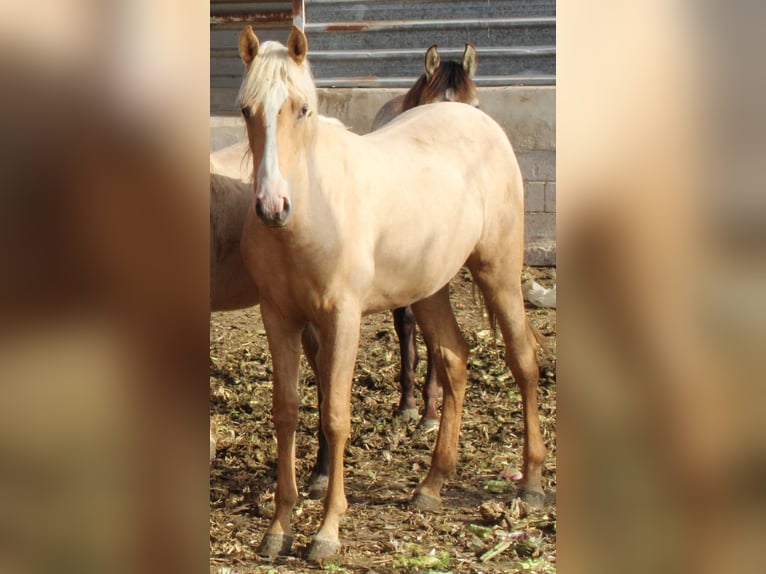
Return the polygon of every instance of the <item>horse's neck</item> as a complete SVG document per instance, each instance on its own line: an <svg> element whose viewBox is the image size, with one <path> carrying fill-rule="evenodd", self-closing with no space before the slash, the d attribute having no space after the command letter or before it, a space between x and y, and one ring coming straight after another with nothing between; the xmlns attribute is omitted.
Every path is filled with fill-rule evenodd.
<svg viewBox="0 0 766 574"><path fill-rule="evenodd" d="M355 196L350 192L356 187L353 182L357 172L352 169L344 169L344 165L354 165L353 155L361 137L347 130L342 124L328 121L318 121L316 134L307 151L305 165L291 184L293 188L296 214L302 220L299 228L309 235L326 226L328 221L342 220L344 211L355 209Z"/></svg>
<svg viewBox="0 0 766 574"><path fill-rule="evenodd" d="M427 81L425 74L422 74L415 83L405 95L402 105L402 112L406 111L419 105L419 99Z"/></svg>

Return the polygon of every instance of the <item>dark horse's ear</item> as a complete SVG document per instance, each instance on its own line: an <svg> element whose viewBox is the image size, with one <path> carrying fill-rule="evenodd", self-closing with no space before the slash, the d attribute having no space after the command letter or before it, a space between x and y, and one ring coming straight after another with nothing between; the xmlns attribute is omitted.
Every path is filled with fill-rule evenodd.
<svg viewBox="0 0 766 574"><path fill-rule="evenodd" d="M259 48L259 41L252 28L249 24L242 32L239 39L239 53L242 60L248 68L256 56Z"/></svg>
<svg viewBox="0 0 766 574"><path fill-rule="evenodd" d="M439 66L440 62L440 56L437 49L437 45L432 45L427 51L425 57L425 70L427 79L431 78Z"/></svg>
<svg viewBox="0 0 766 574"><path fill-rule="evenodd" d="M474 77L477 67L477 56L476 51L474 47L471 43L466 43L465 49L463 57L463 68L470 78Z"/></svg>
<svg viewBox="0 0 766 574"><path fill-rule="evenodd" d="M308 48L308 44L307 39L302 30L295 26L294 25L288 40L288 51L290 56L297 65L302 64L307 54Z"/></svg>

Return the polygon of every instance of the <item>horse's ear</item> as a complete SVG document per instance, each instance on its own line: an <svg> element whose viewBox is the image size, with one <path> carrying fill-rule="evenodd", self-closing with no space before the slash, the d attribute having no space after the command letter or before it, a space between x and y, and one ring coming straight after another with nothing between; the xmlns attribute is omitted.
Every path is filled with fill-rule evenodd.
<svg viewBox="0 0 766 574"><path fill-rule="evenodd" d="M239 53L242 60L248 68L256 56L259 48L259 41L252 28L249 24L242 32L239 39Z"/></svg>
<svg viewBox="0 0 766 574"><path fill-rule="evenodd" d="M308 44L307 39L302 30L295 26L294 25L288 40L288 51L290 56L297 65L302 64L307 54L308 48Z"/></svg>
<svg viewBox="0 0 766 574"><path fill-rule="evenodd" d="M437 45L433 45L426 51L425 62L425 70L427 79L430 79L436 70L439 66L440 62L440 56L437 49Z"/></svg>
<svg viewBox="0 0 766 574"><path fill-rule="evenodd" d="M477 56L476 51L474 47L471 43L466 43L465 49L463 57L463 68L470 78L474 77L477 67Z"/></svg>

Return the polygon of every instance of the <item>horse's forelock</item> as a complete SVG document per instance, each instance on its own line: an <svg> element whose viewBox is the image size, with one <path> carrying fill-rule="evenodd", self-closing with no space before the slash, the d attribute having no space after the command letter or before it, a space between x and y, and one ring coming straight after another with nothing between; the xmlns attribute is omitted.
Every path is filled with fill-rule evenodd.
<svg viewBox="0 0 766 574"><path fill-rule="evenodd" d="M287 88L288 92L293 90L306 99L311 109L316 109L317 97L308 61L304 60L301 66L295 63L289 55L287 48L278 42L268 41L261 45L258 54L246 73L238 95L238 103L241 108L247 106L255 110L268 96L276 90Z"/></svg>

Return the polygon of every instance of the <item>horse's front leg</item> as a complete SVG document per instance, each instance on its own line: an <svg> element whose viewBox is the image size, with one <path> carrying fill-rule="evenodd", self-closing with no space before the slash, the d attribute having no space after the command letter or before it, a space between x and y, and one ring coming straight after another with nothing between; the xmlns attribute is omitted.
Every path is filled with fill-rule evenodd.
<svg viewBox="0 0 766 574"><path fill-rule="evenodd" d="M289 554L293 539L290 521L293 508L297 500L298 492L295 475L295 433L297 424L299 403L297 389L300 359L302 323L287 320L268 304L264 302L261 307L262 316L267 335L273 366L274 378L272 399L273 403L272 415L277 437L277 485L275 495L275 508L274 515L259 548L259 554L270 557Z"/></svg>
<svg viewBox="0 0 766 574"><path fill-rule="evenodd" d="M347 509L343 473L344 449L350 433L351 416L350 409L351 387L359 339L361 315L360 310L347 308L332 314L317 323L320 334L318 364L322 397L321 410L323 431L328 444L329 458L329 481L324 503L324 518L309 550L308 559L319 560L334 556L340 547L339 532L340 519Z"/></svg>

